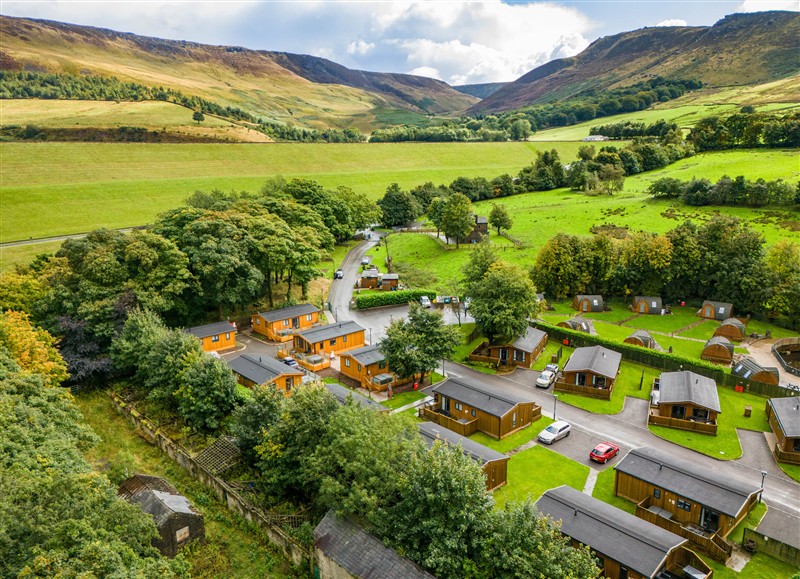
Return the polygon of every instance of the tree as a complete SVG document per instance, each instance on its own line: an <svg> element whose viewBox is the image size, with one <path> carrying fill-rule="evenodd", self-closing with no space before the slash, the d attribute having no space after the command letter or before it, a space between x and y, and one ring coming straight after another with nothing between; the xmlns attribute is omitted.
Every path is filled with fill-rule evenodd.
<svg viewBox="0 0 800 579"><path fill-rule="evenodd" d="M558 299L562 299L570 295L583 292L588 281L581 258L581 242L578 237L561 233L547 240L537 255L534 278L537 287L549 296Z"/></svg>
<svg viewBox="0 0 800 579"><path fill-rule="evenodd" d="M480 282L489 269L491 265L498 261L498 257L493 246L488 238L484 238L472 248L468 262L464 266L462 270L462 285L466 295L469 296L473 293L475 285Z"/></svg>
<svg viewBox="0 0 800 579"><path fill-rule="evenodd" d="M439 237L445 205L445 198L441 197L436 197L431 200L427 210L427 214L432 223L437 227L437 238Z"/></svg>
<svg viewBox="0 0 800 579"><path fill-rule="evenodd" d="M471 314L477 325L490 342L499 336L510 338L523 334L528 326L527 318L536 316L538 312L538 302L534 285L519 266L496 261L489 269L480 281L474 285L471 296L472 300L470 307Z"/></svg>
<svg viewBox="0 0 800 579"><path fill-rule="evenodd" d="M624 170L620 167L609 164L605 164L600 167L598 175L603 192L609 195L613 195L614 192L622 191L624 184Z"/></svg>
<svg viewBox="0 0 800 579"><path fill-rule="evenodd" d="M595 149L594 145L581 145L579 147L577 156L579 160L586 161L590 161L594 159L595 155Z"/></svg>
<svg viewBox="0 0 800 579"><path fill-rule="evenodd" d="M471 202L466 196L460 193L453 193L446 200L442 215L441 223L443 232L448 239L455 238L458 249L460 242L460 238L468 236L474 227L475 222L471 209Z"/></svg>
<svg viewBox="0 0 800 579"><path fill-rule="evenodd" d="M47 290L38 276L33 273L21 273L5 272L0 275L0 311L13 310L32 314L34 304L45 296Z"/></svg>
<svg viewBox="0 0 800 579"><path fill-rule="evenodd" d="M137 380L143 381L148 371L147 358L169 331L163 321L156 313L146 309L137 308L130 313L119 336L113 340L110 351L111 360L116 370L124 374L137 375Z"/></svg>
<svg viewBox="0 0 800 579"><path fill-rule="evenodd" d="M526 119L518 119L511 124L510 131L510 136L512 140L521 141L527 140L531 134L531 123Z"/></svg>
<svg viewBox="0 0 800 579"><path fill-rule="evenodd" d="M50 333L43 329L32 325L27 314L9 310L0 314L0 342L9 354L17 363L21 371L41 376L46 385L52 387L59 386L68 377L66 364L55 346L56 340Z"/></svg>
<svg viewBox="0 0 800 579"><path fill-rule="evenodd" d="M344 202L349 210L350 218L350 225L353 231L363 230L368 228L381 220L382 214L380 207L375 203L364 193L355 192L350 187L339 186L334 193L334 196Z"/></svg>
<svg viewBox="0 0 800 579"><path fill-rule="evenodd" d="M770 294L765 304L766 311L773 317L785 316L789 326L796 330L800 328L800 245L783 238L768 250L765 262L765 266L771 281L769 285L771 289Z"/></svg>
<svg viewBox="0 0 800 579"><path fill-rule="evenodd" d="M377 203L381 209L383 217L382 220L383 224L390 227L405 225L411 222L421 214L422 210L413 195L407 191L402 191L396 183L392 183L387 189L386 193Z"/></svg>
<svg viewBox="0 0 800 579"><path fill-rule="evenodd" d="M198 125L205 120L205 116L204 115L201 111L197 110L198 111L194 111L192 118L192 119L198 123Z"/></svg>
<svg viewBox="0 0 800 579"><path fill-rule="evenodd" d="M218 429L222 419L229 415L238 402L237 383L232 371L223 360L212 357L201 351L195 351L184 360L184 369L180 378L180 385L174 392L178 413L191 427L204 432L212 432Z"/></svg>
<svg viewBox="0 0 800 579"><path fill-rule="evenodd" d="M266 430L279 420L283 395L273 386L255 386L252 390L252 397L244 401L233 414L231 424L231 432L237 441L237 445L248 462L254 464L257 457L256 449L264 440Z"/></svg>
<svg viewBox="0 0 800 579"><path fill-rule="evenodd" d="M490 212L488 219L490 226L497 230L499 236L501 229L510 229L513 223L511 218L505 206L501 204L499 205L493 204L492 209Z"/></svg>

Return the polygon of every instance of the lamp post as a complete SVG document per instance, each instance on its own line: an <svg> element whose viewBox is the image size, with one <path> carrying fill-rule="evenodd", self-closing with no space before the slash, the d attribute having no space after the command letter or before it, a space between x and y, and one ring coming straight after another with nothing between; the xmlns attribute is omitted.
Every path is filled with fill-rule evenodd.
<svg viewBox="0 0 800 579"><path fill-rule="evenodd" d="M553 414L553 420L556 420L556 411L557 407L558 395L557 394L553 394L554 403Z"/></svg>
<svg viewBox="0 0 800 579"><path fill-rule="evenodd" d="M369 329L369 341L370 345L372 345L371 330L371 326Z"/></svg>
<svg viewBox="0 0 800 579"><path fill-rule="evenodd" d="M759 503L761 503L763 492L765 479L768 474L768 472L762 469L761 474L762 479L761 482L761 488L762 492L760 493L759 494Z"/></svg>
<svg viewBox="0 0 800 579"><path fill-rule="evenodd" d="M338 322L338 306L336 306L335 309L335 313L334 318L335 316L335 322Z"/></svg>

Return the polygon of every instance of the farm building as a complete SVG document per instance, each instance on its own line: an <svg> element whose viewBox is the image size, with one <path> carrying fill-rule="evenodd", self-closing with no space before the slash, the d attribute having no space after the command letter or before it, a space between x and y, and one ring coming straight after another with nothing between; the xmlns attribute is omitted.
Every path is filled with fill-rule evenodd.
<svg viewBox="0 0 800 579"><path fill-rule="evenodd" d="M478 243L483 236L488 236L488 219L484 216L474 215L475 223L472 230L465 240L471 243Z"/></svg>
<svg viewBox="0 0 800 579"><path fill-rule="evenodd" d="M501 439L529 425L541 417L541 407L537 406L528 392L521 390L505 390L501 392L471 377L451 377L435 386L431 391L435 398L434 402L422 407L420 416L465 436L480 431L497 439Z"/></svg>
<svg viewBox="0 0 800 579"><path fill-rule="evenodd" d="M537 510L556 522L560 522L560 531L572 539L574 546L586 545L590 548L602 571L602 576L612 578L660 578L668 576L663 572L670 573L669 577L708 578L711 574L711 569L702 559L687 547L688 540L566 485L545 492L536 503Z"/></svg>
<svg viewBox="0 0 800 579"><path fill-rule="evenodd" d="M490 491L506 484L507 480L507 465L510 457L431 422L423 422L418 424L420 435L430 448L438 440L460 449L464 454L481 465L486 478L486 488Z"/></svg>
<svg viewBox="0 0 800 579"><path fill-rule="evenodd" d="M561 376L555 383L555 391L565 391L609 400L619 371L622 357L620 353L600 346L576 348L564 367Z"/></svg>
<svg viewBox="0 0 800 579"><path fill-rule="evenodd" d="M353 521L336 514L330 509L313 531L314 547L314 576L323 579L436 579L410 560L401 556L395 551L385 546L382 541L373 536Z"/></svg>
<svg viewBox="0 0 800 579"><path fill-rule="evenodd" d="M500 340L492 344L483 343L468 357L473 360L473 355L485 362L487 358L497 364L505 366L520 366L528 369L548 342L548 336L544 331L534 328L528 327L525 334L511 342Z"/></svg>
<svg viewBox="0 0 800 579"><path fill-rule="evenodd" d="M353 321L347 321L318 327L299 332L294 337L294 347L296 351L306 354L314 354L319 355L335 353L361 347L365 342L365 329Z"/></svg>
<svg viewBox="0 0 800 579"><path fill-rule="evenodd" d="M703 302L703 303L697 315L704 318L717 320L721 321L727 319L732 316L734 304L707 300Z"/></svg>
<svg viewBox="0 0 800 579"><path fill-rule="evenodd" d="M381 276L380 283L380 288L386 291L397 290L399 283L399 275L395 273L386 273Z"/></svg>
<svg viewBox="0 0 800 579"><path fill-rule="evenodd" d="M390 409L384 406L372 399L336 383L324 383L323 385L336 399L342 405L346 404L348 399L351 398L357 404L362 407L370 409L379 412L389 412Z"/></svg>
<svg viewBox="0 0 800 579"><path fill-rule="evenodd" d="M576 295L573 300L573 308L581 312L600 312L604 311L604 304L602 296L598 295Z"/></svg>
<svg viewBox="0 0 800 579"><path fill-rule="evenodd" d="M192 540L205 540L204 516L194 509L186 498L165 480L159 477L137 474L124 481L118 489L118 496L130 503L139 506L142 511L153 516L160 538L153 540L153 545L165 556L174 557L180 548Z"/></svg>
<svg viewBox="0 0 800 579"><path fill-rule="evenodd" d="M715 336L708 340L705 345L701 354L701 359L707 360L719 364L730 364L733 358L734 350L733 344L726 337Z"/></svg>
<svg viewBox="0 0 800 579"><path fill-rule="evenodd" d="M257 386L274 385L277 390L289 395L295 387L301 383L305 373L301 370L290 366L274 358L257 355L245 354L227 362L231 370L236 374L238 382L244 386L250 388Z"/></svg>
<svg viewBox="0 0 800 579"><path fill-rule="evenodd" d="M381 391L386 390L389 384L393 384L396 380L396 376L390 372L384 356L381 352L378 345L374 344L351 350L341 354L340 361L340 370L344 375L357 381L364 388Z"/></svg>
<svg viewBox="0 0 800 579"><path fill-rule="evenodd" d="M655 383L651 398L651 408L648 418L648 423L686 430L717 435L717 417L721 412L716 381L689 371L679 371L677 372L663 372Z"/></svg>
<svg viewBox="0 0 800 579"><path fill-rule="evenodd" d="M772 449L777 461L794 464L800 464L800 397L770 398L766 405L766 413L773 433L776 437L776 441Z"/></svg>
<svg viewBox="0 0 800 579"><path fill-rule="evenodd" d="M764 367L759 364L753 359L749 357L744 357L735 363L731 371L731 375L739 376L745 379L775 385L779 385L779 370L775 367Z"/></svg>
<svg viewBox="0 0 800 579"><path fill-rule="evenodd" d="M362 272L361 276L358 281L358 287L362 289L375 289L379 287L380 283L380 272L376 269L370 269Z"/></svg>
<svg viewBox="0 0 800 579"><path fill-rule="evenodd" d="M746 336L746 327L744 323L737 318L732 317L725 320L718 326L713 335L724 337L732 341L741 342Z"/></svg>
<svg viewBox="0 0 800 579"><path fill-rule="evenodd" d="M596 331L592 321L578 316L558 323L557 326L562 327L595 335Z"/></svg>
<svg viewBox="0 0 800 579"><path fill-rule="evenodd" d="M616 467L615 494L637 503L636 515L654 524L687 538L714 559L724 562L730 555L733 547L724 539L757 503L761 492L759 484L744 483L737 479L724 479L695 463L678 459L672 454L649 447L642 447L630 451Z"/></svg>
<svg viewBox="0 0 800 579"><path fill-rule="evenodd" d="M307 329L319 323L319 308L307 303L260 313L251 316L252 331L265 336L270 340L277 342L284 342L291 341L295 332Z"/></svg>
<svg viewBox="0 0 800 579"><path fill-rule="evenodd" d="M194 336L200 340L202 347L205 352L215 352L235 348L236 346L236 337L237 329L235 324L227 321L223 321L205 325L188 328L184 331Z"/></svg>
<svg viewBox="0 0 800 579"><path fill-rule="evenodd" d="M635 345L646 348L663 351L663 349L650 334L650 333L645 330L636 330L624 340L624 343Z"/></svg>
<svg viewBox="0 0 800 579"><path fill-rule="evenodd" d="M640 296L635 296L631 305L630 309L634 312L641 314L652 314L661 315L663 308L663 303L661 297L654 297L650 296L646 297Z"/></svg>

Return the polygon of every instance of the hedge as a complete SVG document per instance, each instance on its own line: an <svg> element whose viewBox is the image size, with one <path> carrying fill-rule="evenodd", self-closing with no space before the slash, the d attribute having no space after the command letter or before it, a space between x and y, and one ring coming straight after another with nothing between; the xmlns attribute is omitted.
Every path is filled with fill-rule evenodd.
<svg viewBox="0 0 800 579"><path fill-rule="evenodd" d="M355 298L355 304L357 309L365 309L383 306L394 305L403 305L413 301L418 301L421 296L428 296L433 301L437 295L435 291L427 290L399 290L397 291L385 291L387 292L360 295Z"/></svg>

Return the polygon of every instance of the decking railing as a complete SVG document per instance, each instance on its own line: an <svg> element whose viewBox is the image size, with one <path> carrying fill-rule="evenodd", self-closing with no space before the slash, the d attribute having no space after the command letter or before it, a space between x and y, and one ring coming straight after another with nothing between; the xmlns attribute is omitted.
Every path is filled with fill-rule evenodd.
<svg viewBox="0 0 800 579"><path fill-rule="evenodd" d="M800 452L796 452L786 451L782 450L776 442L774 449L775 458L778 462L782 462L792 464L796 464L800 465Z"/></svg>
<svg viewBox="0 0 800 579"><path fill-rule="evenodd" d="M590 386L583 386L557 381L554 385L554 391L569 392L593 398L608 400L610 400L612 395L612 389L597 388Z"/></svg>
<svg viewBox="0 0 800 579"><path fill-rule="evenodd" d="M467 422L463 422L459 420L441 413L438 403L433 405L423 406L420 410L420 417L435 423L441 426L457 433L463 436L468 436L477 431L478 419L473 419Z"/></svg>
<svg viewBox="0 0 800 579"><path fill-rule="evenodd" d="M692 550L685 547L678 547L675 558L666 570L679 577L684 577L684 567L690 566L704 573L706 578L710 577L713 572L711 568L695 553Z"/></svg>
<svg viewBox="0 0 800 579"><path fill-rule="evenodd" d="M714 421L708 423L683 419L679 419L666 416L661 416L651 412L648 416L648 424L652 424L706 434L713 435L717 435L717 423Z"/></svg>

